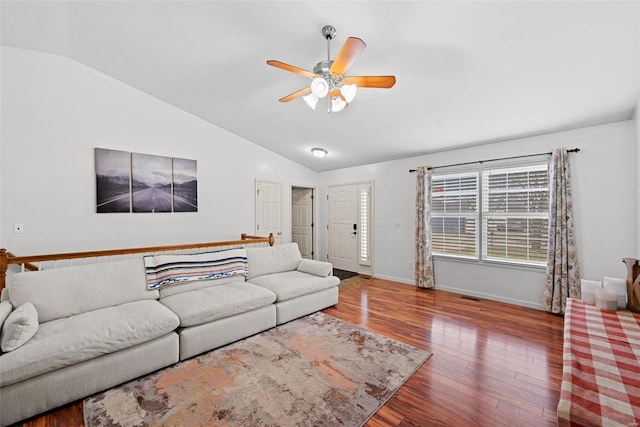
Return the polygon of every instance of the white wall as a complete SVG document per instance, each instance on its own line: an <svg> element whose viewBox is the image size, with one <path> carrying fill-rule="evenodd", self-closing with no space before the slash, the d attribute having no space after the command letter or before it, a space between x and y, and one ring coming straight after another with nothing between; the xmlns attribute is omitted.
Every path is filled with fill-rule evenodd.
<svg viewBox="0 0 640 427"><path fill-rule="evenodd" d="M635 247L631 257L640 259L640 118L638 118L640 106L640 97L634 109L634 126L635 132L634 136L635 140L634 148L630 157L635 158L632 177L632 184L634 188L634 192L635 198L634 197L635 206L634 213L635 233L634 239L635 243Z"/></svg>
<svg viewBox="0 0 640 427"><path fill-rule="evenodd" d="M635 135L635 156L633 156L635 159L634 174L632 177L635 188L635 203L634 220L636 224L635 231L635 245L634 258L640 258L640 121L640 96L638 96L634 111ZM640 61L638 61L637 75L640 82ZM640 21L640 8L638 8L638 18ZM640 32L637 36L640 41ZM640 50L637 55L640 57ZM640 43L638 45L640 49Z"/></svg>
<svg viewBox="0 0 640 427"><path fill-rule="evenodd" d="M255 179L281 182L283 191L283 241L290 240L290 198L288 194L291 183L313 187L318 185L318 173L312 171L146 94L65 57L2 47L1 194L0 245L17 254L28 254L235 239L243 232L253 233L255 229ZM94 147L198 160L199 213L152 214L95 214ZM13 234L13 223L24 223L25 234Z"/></svg>
<svg viewBox="0 0 640 427"><path fill-rule="evenodd" d="M580 148L581 152L570 155L579 262L583 278L599 279L606 275L625 278L626 271L621 259L634 253L638 220L634 213L637 188L632 182L633 169L638 164L630 154L635 146L635 129L633 120L606 125L455 150L388 162L322 173L322 186L366 180L375 180L374 276L413 284L413 273L408 263L414 260L413 246L415 191L415 176L407 171L423 164L432 166L552 151L555 147ZM436 260L435 265L436 287L463 293L537 308L541 307L545 274L543 270L536 270L470 263Z"/></svg>
<svg viewBox="0 0 640 427"><path fill-rule="evenodd" d="M640 124L636 118L635 122L636 126L635 145L635 152L634 171L635 175L634 179L635 185L635 196L636 206L634 214L636 244L634 253L634 257L640 259Z"/></svg>

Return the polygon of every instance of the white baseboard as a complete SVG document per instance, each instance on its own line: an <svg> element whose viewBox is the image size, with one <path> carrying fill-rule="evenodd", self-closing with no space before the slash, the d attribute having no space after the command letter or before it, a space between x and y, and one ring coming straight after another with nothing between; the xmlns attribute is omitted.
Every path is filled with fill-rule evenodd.
<svg viewBox="0 0 640 427"><path fill-rule="evenodd" d="M415 285L414 281L412 280L404 279L391 276L378 275L374 275L373 277L379 279L387 280L406 284Z"/></svg>
<svg viewBox="0 0 640 427"><path fill-rule="evenodd" d="M531 308L539 310L544 310L544 309L541 303L534 303L527 301L509 298L501 296L472 291L466 289L462 289L446 286L440 286L436 284L436 289L442 290L473 297L489 300L507 303L509 304Z"/></svg>
<svg viewBox="0 0 640 427"><path fill-rule="evenodd" d="M443 286L436 284L435 289L442 290L463 295L489 300L496 301L539 310L544 310L542 303L533 303L529 301L520 300L496 295L472 291L465 289L457 288L449 286ZM415 285L414 281L391 276L375 275L372 277L406 284Z"/></svg>

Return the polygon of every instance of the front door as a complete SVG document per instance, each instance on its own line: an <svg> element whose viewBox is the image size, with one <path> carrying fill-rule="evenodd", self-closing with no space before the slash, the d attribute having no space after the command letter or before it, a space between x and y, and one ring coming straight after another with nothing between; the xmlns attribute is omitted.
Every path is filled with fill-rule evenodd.
<svg viewBox="0 0 640 427"><path fill-rule="evenodd" d="M358 273L358 199L357 195L358 185L329 186L328 197L328 261L332 263L334 268Z"/></svg>

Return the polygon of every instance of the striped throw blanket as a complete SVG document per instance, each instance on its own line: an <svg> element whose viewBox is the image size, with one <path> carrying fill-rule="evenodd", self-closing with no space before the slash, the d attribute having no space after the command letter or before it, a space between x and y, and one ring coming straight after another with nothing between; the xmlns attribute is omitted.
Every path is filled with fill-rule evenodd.
<svg viewBox="0 0 640 427"><path fill-rule="evenodd" d="M247 256L245 248L227 250L197 254L175 255L153 255L145 256L144 260L147 278L147 287L151 290L178 283L202 280L207 280L237 275L247 276L248 272Z"/></svg>

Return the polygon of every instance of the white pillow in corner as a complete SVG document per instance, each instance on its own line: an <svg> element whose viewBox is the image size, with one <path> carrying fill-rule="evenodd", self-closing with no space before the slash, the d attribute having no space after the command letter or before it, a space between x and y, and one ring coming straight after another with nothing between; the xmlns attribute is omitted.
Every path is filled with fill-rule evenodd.
<svg viewBox="0 0 640 427"><path fill-rule="evenodd" d="M25 303L14 310L9 315L2 326L0 334L0 349L4 352L13 351L26 343L36 334L38 327L38 314L32 303Z"/></svg>
<svg viewBox="0 0 640 427"><path fill-rule="evenodd" d="M8 288L4 287L0 293L0 302L10 301L9 291Z"/></svg>
<svg viewBox="0 0 640 427"><path fill-rule="evenodd" d="M4 301L0 303L0 332L2 328L2 327L8 316L9 316L13 309L12 304L8 301Z"/></svg>

